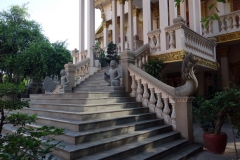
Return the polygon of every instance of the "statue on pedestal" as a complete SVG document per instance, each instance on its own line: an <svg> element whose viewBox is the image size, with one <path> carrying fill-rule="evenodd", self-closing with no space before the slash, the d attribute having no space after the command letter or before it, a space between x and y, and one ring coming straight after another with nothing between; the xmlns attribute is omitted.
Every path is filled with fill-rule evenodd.
<svg viewBox="0 0 240 160"><path fill-rule="evenodd" d="M108 75L105 71L104 74L104 80L110 84L107 86L120 86L120 79L122 76L121 71L117 66L117 62L115 60L111 60L110 64L111 70L110 68Z"/></svg>
<svg viewBox="0 0 240 160"><path fill-rule="evenodd" d="M62 69L60 73L61 77L61 88L59 89L59 93L67 93L68 92L69 93L70 92L71 94L72 90L69 86L69 78L64 69L63 70Z"/></svg>

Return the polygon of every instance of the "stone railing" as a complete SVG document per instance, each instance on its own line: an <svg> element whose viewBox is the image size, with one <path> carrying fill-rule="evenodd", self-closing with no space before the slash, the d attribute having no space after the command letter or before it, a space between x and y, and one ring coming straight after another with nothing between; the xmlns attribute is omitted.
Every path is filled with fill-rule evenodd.
<svg viewBox="0 0 240 160"><path fill-rule="evenodd" d="M139 61L142 61L146 54L150 52L150 47L146 44L134 52L126 50L121 53L122 68L123 76L123 84L126 92L129 92L131 97L135 97L137 102L141 102L143 107L148 107L151 112L156 113L156 117L163 119L165 123L171 125L173 129L179 131L184 138L188 138L191 142L193 141L192 118L192 100L194 99L188 96L192 95L196 90L197 84L196 78L193 71L196 64L192 54L188 54L183 63L185 64L182 66L187 66L187 69L182 70L192 72L185 75L193 76L193 80L192 78L186 80L186 84L183 86L175 88L168 85L158 80L147 73L143 70L139 64Z"/></svg>
<svg viewBox="0 0 240 160"><path fill-rule="evenodd" d="M202 25L203 35L207 37L217 36L218 35L233 32L238 31L240 30L239 21L240 15L240 11L238 10L239 11L232 12L228 14L220 16L219 15L219 20L220 21L216 20L210 22L208 27L205 27L205 24Z"/></svg>
<svg viewBox="0 0 240 160"><path fill-rule="evenodd" d="M160 39L161 30L157 29L158 30L155 30L148 32L148 36L150 40L149 41L150 49L152 50L149 52L153 53L162 51L161 50Z"/></svg>
<svg viewBox="0 0 240 160"><path fill-rule="evenodd" d="M135 51L136 55L135 53L135 64L140 68L142 68L144 64L148 61L148 56L150 53L150 48L148 44L145 44L145 45L139 48Z"/></svg>
<svg viewBox="0 0 240 160"><path fill-rule="evenodd" d="M165 32L166 32L168 36L166 37L167 41L167 47L166 49L168 52L171 51L183 50L187 52L190 52L199 57L207 59L211 61L216 61L216 54L215 50L216 46L216 42L214 38L209 38L211 39L206 38L190 29L181 21L177 22L175 20L175 24L171 26L165 28Z"/></svg>
<svg viewBox="0 0 240 160"><path fill-rule="evenodd" d="M81 59L81 60L85 60L87 57L87 52L89 51L86 50L81 52L80 51Z"/></svg>
<svg viewBox="0 0 240 160"><path fill-rule="evenodd" d="M75 81L75 85L78 84L79 84L87 78L89 77L89 70L90 62L90 58L87 58L83 60L82 61L74 65L76 65Z"/></svg>

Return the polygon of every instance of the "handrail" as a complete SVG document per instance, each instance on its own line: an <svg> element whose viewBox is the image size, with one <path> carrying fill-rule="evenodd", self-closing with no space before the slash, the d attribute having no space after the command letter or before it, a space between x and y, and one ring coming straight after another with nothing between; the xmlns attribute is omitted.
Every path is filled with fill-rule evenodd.
<svg viewBox="0 0 240 160"><path fill-rule="evenodd" d="M90 58L87 58L81 61L76 64L74 65L76 65L75 80L75 85L79 84L87 78L89 77L89 70L90 62Z"/></svg>
<svg viewBox="0 0 240 160"><path fill-rule="evenodd" d="M139 68L143 68L142 67L148 60L148 56L150 53L150 46L147 44L144 45L136 50L135 52L134 50L135 56L135 63Z"/></svg>

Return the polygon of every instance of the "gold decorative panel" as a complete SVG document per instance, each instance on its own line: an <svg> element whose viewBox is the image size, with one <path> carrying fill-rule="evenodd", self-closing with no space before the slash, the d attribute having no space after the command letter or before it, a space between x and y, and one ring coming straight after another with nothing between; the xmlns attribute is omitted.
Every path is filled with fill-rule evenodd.
<svg viewBox="0 0 240 160"><path fill-rule="evenodd" d="M240 40L240 31L236 31L238 32L234 32L221 35L217 36L214 37L217 39L217 43L221 43L233 41L238 40Z"/></svg>

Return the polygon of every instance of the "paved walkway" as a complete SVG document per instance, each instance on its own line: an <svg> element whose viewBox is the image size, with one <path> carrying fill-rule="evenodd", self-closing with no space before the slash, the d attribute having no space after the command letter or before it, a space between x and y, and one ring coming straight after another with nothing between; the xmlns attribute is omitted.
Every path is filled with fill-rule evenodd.
<svg viewBox="0 0 240 160"><path fill-rule="evenodd" d="M237 147L238 151L239 159L237 159L235 152L233 140L232 132L231 128L229 124L224 124L221 131L226 133L228 137L228 141L226 149L224 153L225 154L215 154L209 153L204 147L204 151L203 151L196 155L190 158L189 160L240 160L240 139L236 139L237 143ZM199 124L194 124L194 130L195 142L199 143L204 144L203 139L203 130L201 129Z"/></svg>

